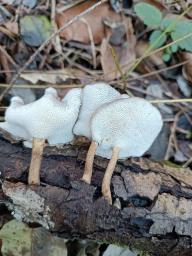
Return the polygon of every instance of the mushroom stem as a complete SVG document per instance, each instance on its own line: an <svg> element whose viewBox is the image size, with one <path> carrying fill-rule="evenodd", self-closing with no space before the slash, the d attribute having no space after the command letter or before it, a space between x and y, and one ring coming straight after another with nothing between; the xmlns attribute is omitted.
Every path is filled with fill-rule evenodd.
<svg viewBox="0 0 192 256"><path fill-rule="evenodd" d="M104 197L108 200L109 204L112 204L112 199L111 195L110 186L111 178L117 162L120 149L119 147L115 146L113 149L112 154L112 158L110 160L105 173L102 184L102 193Z"/></svg>
<svg viewBox="0 0 192 256"><path fill-rule="evenodd" d="M93 168L93 164L94 158L98 145L98 143L94 141L92 141L87 154L86 160L84 173L82 179L84 181L89 184L90 184L92 175Z"/></svg>
<svg viewBox="0 0 192 256"><path fill-rule="evenodd" d="M31 185L40 185L40 169L42 157L44 147L45 139L33 138L32 154L30 166L29 171L28 180L28 184Z"/></svg>

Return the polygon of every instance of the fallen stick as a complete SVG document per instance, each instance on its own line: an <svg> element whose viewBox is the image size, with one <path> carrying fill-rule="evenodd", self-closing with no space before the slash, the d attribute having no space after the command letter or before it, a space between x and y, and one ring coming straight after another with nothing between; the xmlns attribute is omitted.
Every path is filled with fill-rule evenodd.
<svg viewBox="0 0 192 256"><path fill-rule="evenodd" d="M191 215L192 203L192 170L181 168L175 168L143 158L118 162L113 175L111 188L112 192L113 205L109 205L101 195L101 184L108 161L102 158L96 157L94 162L93 177L90 185L80 180L83 173L84 163L88 146L68 145L61 148L45 147L41 168L41 186L27 186L27 171L29 167L31 150L23 147L21 143L15 141L6 134L1 132L0 139L0 168L3 194L1 200L8 208L16 219L21 219L28 223L36 223L59 235L68 238L85 238L103 242L127 245L149 253L153 255L172 255L176 256L191 255L192 221Z"/></svg>

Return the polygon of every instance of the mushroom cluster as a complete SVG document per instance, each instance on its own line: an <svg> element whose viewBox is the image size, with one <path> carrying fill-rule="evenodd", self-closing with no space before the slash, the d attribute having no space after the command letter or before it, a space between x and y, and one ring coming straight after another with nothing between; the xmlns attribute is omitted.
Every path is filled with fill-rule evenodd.
<svg viewBox="0 0 192 256"><path fill-rule="evenodd" d="M44 95L38 100L25 105L23 101L20 97L13 97L9 106L5 114L5 123L0 123L0 127L17 137L23 138L28 145L33 141L31 164L29 170L29 175L28 180L29 184L40 184L39 173L44 144L46 140L51 145L65 144L71 142L75 135L88 137L92 142L87 154L84 173L81 179L90 184L93 167L94 155L98 155L106 158L110 160L103 179L102 186L102 193L109 203L112 203L110 188L110 182L117 160L134 156L142 156L149 148L161 130L163 122L160 113L152 104L145 100L140 98L123 95L107 84L103 83L96 83L98 84L88 85L81 89L71 89L63 99L59 98L55 89L51 88L46 89Z"/></svg>

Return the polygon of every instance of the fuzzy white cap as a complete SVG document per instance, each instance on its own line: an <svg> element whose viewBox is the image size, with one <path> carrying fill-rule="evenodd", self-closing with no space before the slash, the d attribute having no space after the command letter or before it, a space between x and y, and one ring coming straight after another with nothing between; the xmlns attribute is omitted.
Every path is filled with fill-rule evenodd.
<svg viewBox="0 0 192 256"><path fill-rule="evenodd" d="M131 98L120 99L104 105L99 108L92 117L91 124L92 139L100 144L99 145L96 154L106 158L110 159L112 154L112 148L116 146L120 147L119 160L128 157L138 157L143 155L149 148L159 133L161 129L163 124L161 116L159 111L152 104L145 100L141 98L133 97L129 97Z"/></svg>
<svg viewBox="0 0 192 256"><path fill-rule="evenodd" d="M79 115L78 120L75 125L73 130L74 134L87 137L87 138L91 138L90 121L93 114L96 110L100 106L105 103L110 102L120 97L120 93L113 88L109 85L105 83L99 82L101 83L97 83L90 85L88 85L83 88L82 97L82 104L81 106Z"/></svg>
<svg viewBox="0 0 192 256"><path fill-rule="evenodd" d="M45 94L38 100L28 104L24 105L19 97L14 97L11 101L11 103L5 114L5 123L0 123L0 127L10 132L15 136L23 138L30 142L34 138L38 138L47 139L50 144L61 144L70 142L73 138L72 130L75 123L77 119L81 102L81 89L71 89L62 101L59 100L56 89L51 88L45 89Z"/></svg>

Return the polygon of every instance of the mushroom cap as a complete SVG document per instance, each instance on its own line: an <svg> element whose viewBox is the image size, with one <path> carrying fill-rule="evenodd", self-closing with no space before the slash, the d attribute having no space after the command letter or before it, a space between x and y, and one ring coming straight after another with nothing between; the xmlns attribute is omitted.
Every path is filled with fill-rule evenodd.
<svg viewBox="0 0 192 256"><path fill-rule="evenodd" d="M15 96L11 98L11 103L12 107L14 105L24 105L24 102L22 98L18 96Z"/></svg>
<svg viewBox="0 0 192 256"><path fill-rule="evenodd" d="M50 144L56 144L61 143L61 144L69 142L73 139L73 135L72 130L78 116L80 106L81 102L81 89L74 89L70 90L62 101L59 100L56 90L52 88L48 88L40 99L31 103L24 105L21 98L17 97L12 98L11 103L6 112L5 117L5 123L1 123L0 126L9 132L18 137L26 139L30 142L34 138L38 138L47 139Z"/></svg>
<svg viewBox="0 0 192 256"><path fill-rule="evenodd" d="M120 147L119 159L133 156L138 157L143 155L149 148L159 133L161 129L163 124L160 112L150 103L144 99L135 97L130 97L132 98L127 98L116 100L110 103L108 103L100 107L94 114L91 121L91 125L92 139L100 144L97 150L96 154L106 158L110 159L112 154L112 148L116 146Z"/></svg>
<svg viewBox="0 0 192 256"><path fill-rule="evenodd" d="M100 106L105 103L110 102L120 97L120 93L113 88L109 85L105 83L99 82L101 83L97 83L90 85L88 85L83 88L82 97L82 103L78 119L75 125L73 130L74 134L91 138L90 121L93 114L96 110Z"/></svg>
<svg viewBox="0 0 192 256"><path fill-rule="evenodd" d="M52 145L63 144L72 141L74 137L73 130L74 125L78 117L80 107L81 103L81 99L82 89L78 88L74 88L74 89L69 90L65 96L62 100L62 105L65 109L65 116L63 113L62 124L61 126L54 135L49 137L48 140L49 144Z"/></svg>

